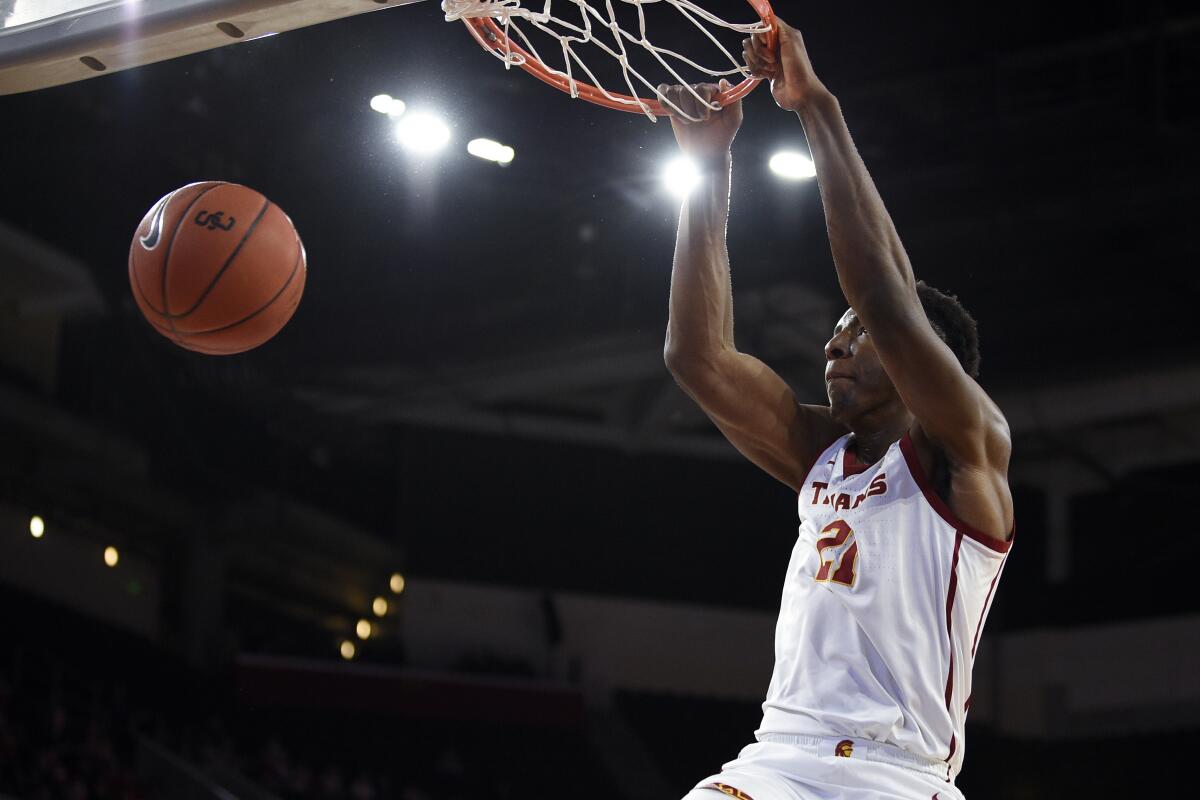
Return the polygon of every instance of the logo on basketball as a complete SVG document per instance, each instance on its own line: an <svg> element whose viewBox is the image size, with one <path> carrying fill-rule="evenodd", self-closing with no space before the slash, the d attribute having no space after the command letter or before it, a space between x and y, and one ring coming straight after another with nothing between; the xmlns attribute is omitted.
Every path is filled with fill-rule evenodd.
<svg viewBox="0 0 1200 800"><path fill-rule="evenodd" d="M231 216L228 220L224 220L224 212L220 211L210 214L205 210L199 211L194 220L195 224L202 227L206 227L210 230L220 229L226 231L231 230L236 223L236 218Z"/></svg>
<svg viewBox="0 0 1200 800"><path fill-rule="evenodd" d="M835 755L839 757L851 757L854 746L852 741L848 740L841 740L835 747Z"/></svg>
<svg viewBox="0 0 1200 800"><path fill-rule="evenodd" d="M153 216L150 228L147 234L139 239L141 246L147 250L153 250L157 245L161 237L164 216L168 202L174 193L172 193L159 200L153 212Z"/></svg>

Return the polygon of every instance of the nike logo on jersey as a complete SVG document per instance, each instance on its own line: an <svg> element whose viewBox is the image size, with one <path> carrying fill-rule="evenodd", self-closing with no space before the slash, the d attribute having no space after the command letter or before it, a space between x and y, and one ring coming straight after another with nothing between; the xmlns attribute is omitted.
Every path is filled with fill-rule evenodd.
<svg viewBox="0 0 1200 800"><path fill-rule="evenodd" d="M881 473L873 479L866 491L855 496L845 493L827 493L828 482L813 481L811 485L813 492L811 505L831 505L836 510L856 508L866 500L871 497L885 494L888 489L886 481L886 473Z"/></svg>
<svg viewBox="0 0 1200 800"><path fill-rule="evenodd" d="M160 199L152 211L153 215L148 233L138 240L145 250L153 250L160 241L166 207L169 201L173 197L174 191L172 193Z"/></svg>

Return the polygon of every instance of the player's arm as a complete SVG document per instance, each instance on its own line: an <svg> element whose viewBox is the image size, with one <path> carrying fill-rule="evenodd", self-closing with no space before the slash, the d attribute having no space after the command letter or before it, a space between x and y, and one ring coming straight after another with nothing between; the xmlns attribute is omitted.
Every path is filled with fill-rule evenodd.
<svg viewBox="0 0 1200 800"><path fill-rule="evenodd" d="M754 357L738 352L734 344L731 280L725 237L729 206L731 157L729 147L742 119L739 102L696 124L671 120L681 149L701 166L703 180L684 201L680 217L670 291L670 313L665 350L666 364L682 388L691 396L730 441L749 460L798 492L818 449L841 433L830 419L828 408L798 404L790 387L771 369ZM678 105L693 116L707 116L705 108L682 87L660 87ZM719 88L710 84L696 87L703 98L712 97Z"/></svg>
<svg viewBox="0 0 1200 800"><path fill-rule="evenodd" d="M885 370L923 433L948 458L954 474L967 476L973 495L971 514L985 531L1003 537L1011 524L1011 502L1005 477L1011 447L1008 428L1002 414L978 384L963 369L954 354L931 327L918 298L914 273L892 220L852 140L836 99L814 74L800 33L781 22L778 29L778 48L769 52L762 36L747 41L746 61L755 74L772 79L772 92L780 106L796 111L802 122L817 171L832 252L842 291L871 337Z"/></svg>

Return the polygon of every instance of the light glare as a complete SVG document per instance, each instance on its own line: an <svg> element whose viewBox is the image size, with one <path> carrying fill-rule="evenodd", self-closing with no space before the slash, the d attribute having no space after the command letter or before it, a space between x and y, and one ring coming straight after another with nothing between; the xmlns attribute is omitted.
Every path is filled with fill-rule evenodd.
<svg viewBox="0 0 1200 800"><path fill-rule="evenodd" d="M392 592L398 595L404 591L405 587L405 578L399 573L394 573L390 578L389 584Z"/></svg>
<svg viewBox="0 0 1200 800"><path fill-rule="evenodd" d="M815 164L805 155L795 151L782 151L773 155L768 163L772 172L781 177L791 180L800 180L812 178L816 176Z"/></svg>
<svg viewBox="0 0 1200 800"><path fill-rule="evenodd" d="M348 661L353 659L356 654L356 646L351 640L343 640L340 645L340 653L343 659Z"/></svg>
<svg viewBox="0 0 1200 800"><path fill-rule="evenodd" d="M394 118L403 115L406 109L406 104L398 98L394 98L387 94L380 94L373 97L370 102L370 107L376 112L390 116Z"/></svg>
<svg viewBox="0 0 1200 800"><path fill-rule="evenodd" d="M501 164L509 164L515 156L515 150L511 147L486 138L478 138L470 141L467 146L468 153L482 159L491 161Z"/></svg>
<svg viewBox="0 0 1200 800"><path fill-rule="evenodd" d="M685 157L678 157L667 164L663 172L663 181L668 191L678 197L685 197L700 183L700 173L694 163Z"/></svg>
<svg viewBox="0 0 1200 800"><path fill-rule="evenodd" d="M361 619L357 622L356 629L356 633L359 638L366 641L370 636L372 632L372 627L370 622L365 619Z"/></svg>
<svg viewBox="0 0 1200 800"><path fill-rule="evenodd" d="M404 117L396 124L396 134L401 144L408 149L421 154L432 154L441 150L450 142L451 134L449 127L438 117L426 112L415 112Z"/></svg>
<svg viewBox="0 0 1200 800"><path fill-rule="evenodd" d="M372 608L375 615L379 617L382 617L386 615L388 610L388 605L387 601L384 597L380 596L373 599Z"/></svg>
<svg viewBox="0 0 1200 800"><path fill-rule="evenodd" d="M40 538L44 535L45 527L44 520L39 516L36 515L31 517L29 525L30 534L35 538Z"/></svg>
<svg viewBox="0 0 1200 800"><path fill-rule="evenodd" d="M106 565L112 568L117 566L120 557L117 548L109 546L104 549L104 561Z"/></svg>

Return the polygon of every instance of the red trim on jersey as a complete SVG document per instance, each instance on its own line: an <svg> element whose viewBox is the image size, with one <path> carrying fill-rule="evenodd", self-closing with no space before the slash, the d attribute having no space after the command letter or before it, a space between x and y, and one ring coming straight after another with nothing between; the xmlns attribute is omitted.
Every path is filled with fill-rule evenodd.
<svg viewBox="0 0 1200 800"><path fill-rule="evenodd" d="M900 441L901 448L910 472L916 481L929 505L948 523L954 527L957 531L999 553L1007 553L1011 546L1011 538L1007 541L1001 542L994 537L977 530L957 517L933 488L932 484L921 465L919 457L909 434L906 432Z"/></svg>
<svg viewBox="0 0 1200 800"><path fill-rule="evenodd" d="M954 724L951 709L951 701L953 690L954 664L954 641L952 629L952 612L957 589L957 569L961 545L964 533L957 530L952 558L946 604L946 614L949 649L949 666L945 692L945 702L947 711L951 717L952 729ZM945 761L949 762L956 750L956 737L952 730L949 752Z"/></svg>
<svg viewBox="0 0 1200 800"><path fill-rule="evenodd" d="M842 466L843 470L842 474L843 478L860 474L875 465L861 462L858 458L856 454L851 451L849 447L849 440L842 449Z"/></svg>
<svg viewBox="0 0 1200 800"><path fill-rule="evenodd" d="M972 659L974 658L976 650L986 614L988 610L988 606L1007 558L1007 556L1001 563L1000 567L998 567L991 583L981 611L979 620L973 642L971 652Z"/></svg>
<svg viewBox="0 0 1200 800"><path fill-rule="evenodd" d="M810 486L810 479L814 470L823 463L822 458L830 448L843 438L844 434L830 442L818 451L816 457L813 462L805 473L798 494L798 503L803 504L803 493L806 487Z"/></svg>

